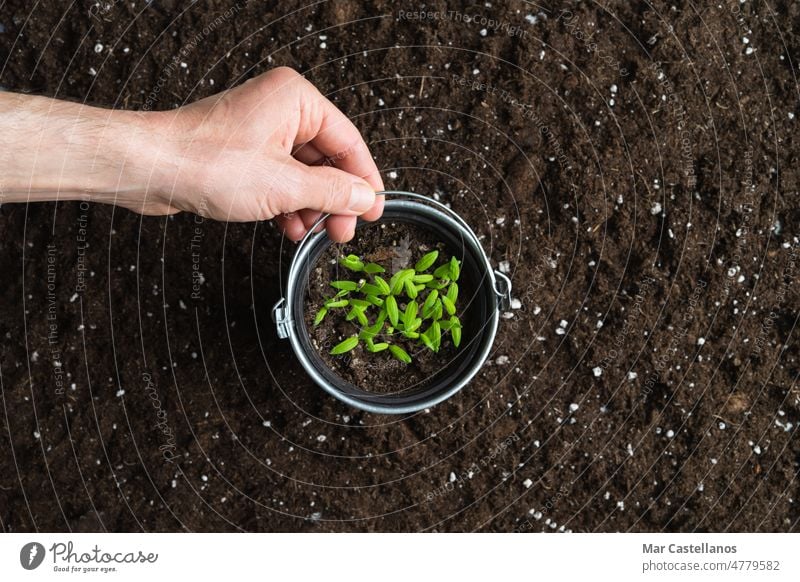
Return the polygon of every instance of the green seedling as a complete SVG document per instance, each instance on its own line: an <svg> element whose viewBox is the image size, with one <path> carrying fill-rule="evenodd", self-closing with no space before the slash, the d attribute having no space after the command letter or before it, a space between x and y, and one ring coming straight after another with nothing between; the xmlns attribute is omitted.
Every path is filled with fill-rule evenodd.
<svg viewBox="0 0 800 582"><path fill-rule="evenodd" d="M424 272L432 266L435 262L439 255L438 251L432 251L423 256L415 265L414 270L418 273Z"/></svg>
<svg viewBox="0 0 800 582"><path fill-rule="evenodd" d="M358 285L356 282L348 281L335 281L330 283L331 286L342 291L355 291L358 289Z"/></svg>
<svg viewBox="0 0 800 582"><path fill-rule="evenodd" d="M330 352L333 355L338 355L346 353L354 349L358 345L359 341L358 336L352 336L343 341L335 346Z"/></svg>
<svg viewBox="0 0 800 582"><path fill-rule="evenodd" d="M382 265L365 261L353 254L339 258L339 264L354 273L355 280L339 280L329 283L338 292L325 301L315 316L314 326L318 326L326 317L340 317L358 327L357 333L339 343L329 352L333 355L341 355L356 349L360 344L367 353L387 352L398 361L408 364L412 362L409 348L421 346L437 353L448 337L454 347L459 347L461 340L461 324L458 314L458 281L462 264L454 257L437 265L439 251L431 251L422 256L412 268L399 270L384 278L387 271ZM345 311L332 311L340 308L350 308Z"/></svg>

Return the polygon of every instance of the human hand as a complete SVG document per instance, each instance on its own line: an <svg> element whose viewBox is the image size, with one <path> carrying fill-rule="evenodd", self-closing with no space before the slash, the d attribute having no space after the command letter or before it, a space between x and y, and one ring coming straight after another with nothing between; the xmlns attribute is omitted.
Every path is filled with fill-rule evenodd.
<svg viewBox="0 0 800 582"><path fill-rule="evenodd" d="M358 215L367 220L376 220L383 211L383 199L374 193L384 188L379 172L361 135L349 119L304 78L290 68L277 68L235 88L172 111L153 114L158 133L166 138L165 151L175 170L167 173L156 184L157 197L170 207L221 220L250 221L276 218L290 239L299 240L323 213L332 213L325 223L330 237L340 242L352 239Z"/></svg>
<svg viewBox="0 0 800 582"><path fill-rule="evenodd" d="M5 202L27 202L61 200L87 200L119 205L144 214L164 215L186 210L217 220L254 221L276 218L291 239L299 240L323 212L333 214L325 223L331 237L339 242L352 238L357 217L376 220L383 212L383 199L374 195L384 185L362 137L347 117L294 70L280 67L230 90L169 112L139 112L101 109L43 97L0 92L0 201Z"/></svg>

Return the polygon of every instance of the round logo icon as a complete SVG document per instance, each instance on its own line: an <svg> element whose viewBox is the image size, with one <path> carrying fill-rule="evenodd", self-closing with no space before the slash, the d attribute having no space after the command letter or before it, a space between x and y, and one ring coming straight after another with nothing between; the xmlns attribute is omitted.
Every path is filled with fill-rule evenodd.
<svg viewBox="0 0 800 582"><path fill-rule="evenodd" d="M43 545L37 542L30 542L23 546L20 552L20 562L23 568L27 570L33 570L40 566L45 557L45 549Z"/></svg>

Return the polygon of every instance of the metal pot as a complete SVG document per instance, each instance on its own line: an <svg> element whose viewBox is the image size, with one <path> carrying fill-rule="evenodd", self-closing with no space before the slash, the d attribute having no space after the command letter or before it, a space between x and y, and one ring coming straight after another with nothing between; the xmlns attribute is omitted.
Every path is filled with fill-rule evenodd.
<svg viewBox="0 0 800 582"><path fill-rule="evenodd" d="M316 226L302 239L290 266L284 295L273 308L272 315L280 338L288 338L296 356L310 377L327 392L351 406L374 413L396 414L417 412L441 402L457 393L475 376L490 354L499 323L499 311L508 309L511 296L511 281L503 274L493 269L477 237L464 220L448 207L430 198L409 192L387 191L378 194L386 196L385 209L379 222L404 223L432 231L449 249L452 255L462 260L461 277L473 292L463 317L462 343L455 358L428 382L418 389L394 394L380 394L363 390L335 374L325 363L312 343L303 316L306 288L311 270L324 252L332 243L325 232L314 233ZM359 222L357 229L368 223ZM317 225L321 224L326 217L322 217Z"/></svg>

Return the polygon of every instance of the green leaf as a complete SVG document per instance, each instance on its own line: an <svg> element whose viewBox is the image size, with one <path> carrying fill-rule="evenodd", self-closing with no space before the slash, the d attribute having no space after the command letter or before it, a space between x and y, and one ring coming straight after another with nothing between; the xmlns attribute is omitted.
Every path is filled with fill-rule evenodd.
<svg viewBox="0 0 800 582"><path fill-rule="evenodd" d="M434 277L437 279L449 279L451 274L451 267L450 263L446 263L438 267L434 272Z"/></svg>
<svg viewBox="0 0 800 582"><path fill-rule="evenodd" d="M414 268L415 272L421 272L426 270L430 268L434 263L438 257L439 253L436 249L424 255L416 264Z"/></svg>
<svg viewBox="0 0 800 582"><path fill-rule="evenodd" d="M333 299L336 299L349 295L350 292L346 290L342 290L338 292L337 292Z"/></svg>
<svg viewBox="0 0 800 582"><path fill-rule="evenodd" d="M442 318L443 312L443 307L441 299L438 299L435 304L433 308L432 315L433 320L437 321Z"/></svg>
<svg viewBox="0 0 800 582"><path fill-rule="evenodd" d="M396 273L391 279L389 284L390 290L391 295L398 295L402 290L404 286L406 279L411 277L414 273L414 269L405 269Z"/></svg>
<svg viewBox="0 0 800 582"><path fill-rule="evenodd" d="M433 342L429 336L427 332L420 334L420 338L425 346L429 348L430 350L435 352L436 350Z"/></svg>
<svg viewBox="0 0 800 582"><path fill-rule="evenodd" d="M390 295L385 299L384 304L385 309L388 316L393 326L396 327L398 322L399 312L397 302L394 296Z"/></svg>
<svg viewBox="0 0 800 582"><path fill-rule="evenodd" d="M457 283L454 282L450 284L447 292L447 296L455 306L458 296L459 288Z"/></svg>
<svg viewBox="0 0 800 582"><path fill-rule="evenodd" d="M379 276L375 276L374 281L378 286L381 290L381 295L388 295L390 292L390 286L383 278Z"/></svg>
<svg viewBox="0 0 800 582"><path fill-rule="evenodd" d="M371 306L371 304L367 301L362 299L358 299L352 298L349 301L352 306L360 308L363 310Z"/></svg>
<svg viewBox="0 0 800 582"><path fill-rule="evenodd" d="M352 350L358 345L359 341L358 336L352 336L337 344L330 352L331 355L339 355L348 352Z"/></svg>
<svg viewBox="0 0 800 582"><path fill-rule="evenodd" d="M343 299L341 300L329 300L325 302L324 306L329 309L336 308L347 307L349 304L349 300Z"/></svg>
<svg viewBox="0 0 800 582"><path fill-rule="evenodd" d="M357 306L353 306L346 316L346 320L350 321L354 319L357 319L359 323L363 326L370 324L364 312L364 309Z"/></svg>
<svg viewBox="0 0 800 582"><path fill-rule="evenodd" d="M406 328L407 329L415 321L418 311L418 306L416 302L412 301L407 304L407 305L403 315L403 322Z"/></svg>
<svg viewBox="0 0 800 582"><path fill-rule="evenodd" d="M404 336L410 339L418 339L421 335L417 332L411 331L405 330L407 331L403 331L403 336Z"/></svg>
<svg viewBox="0 0 800 582"><path fill-rule="evenodd" d="M445 279L437 280L427 283L426 287L430 289L441 290L445 288L449 284L449 280Z"/></svg>
<svg viewBox="0 0 800 582"><path fill-rule="evenodd" d="M329 284L336 289L347 291L356 291L358 288L358 284L352 281L341 280L343 281L334 281Z"/></svg>
<svg viewBox="0 0 800 582"><path fill-rule="evenodd" d="M406 295L411 299L416 299L418 293L416 287L412 281L410 277L405 280L404 286L406 291Z"/></svg>
<svg viewBox="0 0 800 582"><path fill-rule="evenodd" d="M457 316L452 316L449 321L450 332L452 337L453 343L458 348L461 342L462 332L462 326L460 321Z"/></svg>
<svg viewBox="0 0 800 582"><path fill-rule="evenodd" d="M446 330L450 330L452 326L452 323L448 320L443 320L439 322L441 330L446 331Z"/></svg>
<svg viewBox="0 0 800 582"><path fill-rule="evenodd" d="M381 287L377 285L369 283L365 283L360 289L360 292L366 295L380 296L380 295L384 294Z"/></svg>
<svg viewBox="0 0 800 582"><path fill-rule="evenodd" d="M454 257L452 257L450 263L450 276L449 278L453 281L457 281L459 277L460 273L460 262Z"/></svg>
<svg viewBox="0 0 800 582"><path fill-rule="evenodd" d="M389 349L392 355L398 360L406 364L410 364L412 360L408 353L400 347L396 345L390 345L388 349Z"/></svg>
<svg viewBox="0 0 800 582"><path fill-rule="evenodd" d="M409 332L413 332L417 330L422 324L423 320L420 318L416 318L410 323L406 325L405 326L405 331Z"/></svg>
<svg viewBox="0 0 800 582"><path fill-rule="evenodd" d="M358 256L350 254L346 256L339 259L339 263L346 268L355 272L361 272L364 268L364 264Z"/></svg>
<svg viewBox="0 0 800 582"><path fill-rule="evenodd" d="M372 275L385 272L384 268L378 264L374 263L369 263L364 266L363 271L368 274Z"/></svg>
<svg viewBox="0 0 800 582"><path fill-rule="evenodd" d="M370 342L368 345L368 351L375 353L385 350L389 348L389 344L384 342L373 344Z"/></svg>
<svg viewBox="0 0 800 582"><path fill-rule="evenodd" d="M328 309L324 307L323 307L317 312L313 325L317 326L322 322L324 318L327 313Z"/></svg>
<svg viewBox="0 0 800 582"><path fill-rule="evenodd" d="M441 344L441 329L438 321L434 321L431 327L431 332L429 335L433 344L437 353L439 351Z"/></svg>
<svg viewBox="0 0 800 582"><path fill-rule="evenodd" d="M423 318L428 318L431 316L439 294L437 290L432 290L427 297L423 305L422 310Z"/></svg>
<svg viewBox="0 0 800 582"><path fill-rule="evenodd" d="M379 317L379 321L372 325L367 327L364 327L359 334L359 338L370 341L382 330L384 324L384 320Z"/></svg>
<svg viewBox="0 0 800 582"><path fill-rule="evenodd" d="M412 281L415 283L428 283L434 280L433 275L429 274L420 274L412 276Z"/></svg>
<svg viewBox="0 0 800 582"><path fill-rule="evenodd" d="M381 299L373 295L367 295L366 300L367 301L373 305L377 306L378 307L382 307L384 302L383 299Z"/></svg>
<svg viewBox="0 0 800 582"><path fill-rule="evenodd" d="M445 309L450 316L455 315L456 311L456 308L454 304L448 296L442 296L441 301Z"/></svg>

